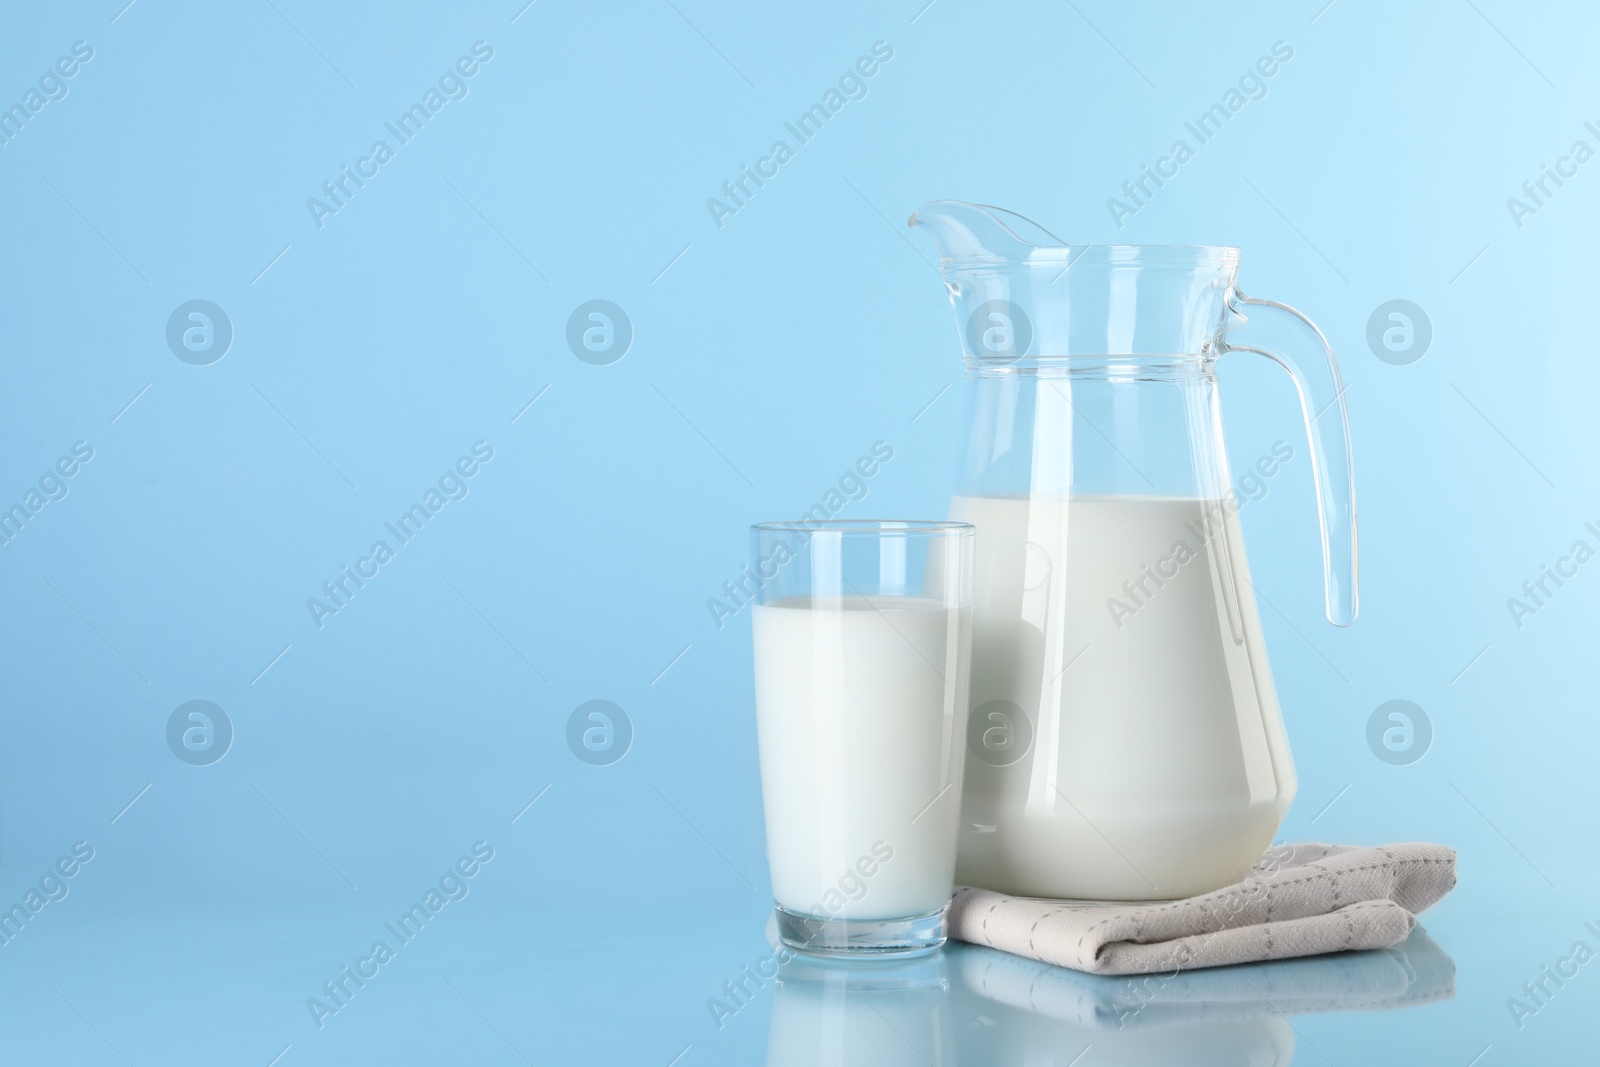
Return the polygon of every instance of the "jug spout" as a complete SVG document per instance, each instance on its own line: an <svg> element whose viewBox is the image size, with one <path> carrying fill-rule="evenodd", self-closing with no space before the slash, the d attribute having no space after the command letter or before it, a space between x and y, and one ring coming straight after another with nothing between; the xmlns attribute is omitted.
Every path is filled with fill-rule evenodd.
<svg viewBox="0 0 1600 1067"><path fill-rule="evenodd" d="M1240 262L1237 248L1169 245L1070 245L1022 215L992 206L942 199L922 206L909 218L909 225L928 234L940 254L939 268L955 310L968 370L979 375L1027 369L1071 356L1202 356L1214 352L1228 320L1227 300Z"/></svg>
<svg viewBox="0 0 1600 1067"><path fill-rule="evenodd" d="M924 205L911 215L907 226L923 229L934 242L943 264L989 260L1001 263L1025 263L1040 249L1064 248L1066 243L1022 215L1001 208L952 200L937 200Z"/></svg>

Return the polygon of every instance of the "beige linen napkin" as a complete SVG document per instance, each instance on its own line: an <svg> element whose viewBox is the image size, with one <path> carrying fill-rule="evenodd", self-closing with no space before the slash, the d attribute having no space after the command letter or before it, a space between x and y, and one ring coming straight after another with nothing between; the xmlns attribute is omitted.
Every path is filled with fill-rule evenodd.
<svg viewBox="0 0 1600 1067"><path fill-rule="evenodd" d="M1086 972L1114 975L1158 973L1342 951L1387 948L1407 938L1416 916L1456 886L1455 851L1421 842L1370 848L1319 844L1284 845L1272 848L1240 882L1208 894L1173 902L1089 903L1014 897L965 886L956 892L949 915L951 937Z"/></svg>

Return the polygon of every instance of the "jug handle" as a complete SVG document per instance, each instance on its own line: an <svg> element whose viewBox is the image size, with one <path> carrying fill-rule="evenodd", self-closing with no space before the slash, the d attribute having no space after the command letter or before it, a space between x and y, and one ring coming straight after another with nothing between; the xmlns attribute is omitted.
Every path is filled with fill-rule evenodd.
<svg viewBox="0 0 1600 1067"><path fill-rule="evenodd" d="M1289 372L1298 392L1309 441L1321 528L1327 620L1337 626L1349 626L1358 611L1358 554L1355 497L1349 417L1339 368L1326 338L1310 320L1292 307L1274 301L1250 298L1235 290L1227 303L1235 317L1227 326L1221 347L1223 351L1245 351L1268 357Z"/></svg>

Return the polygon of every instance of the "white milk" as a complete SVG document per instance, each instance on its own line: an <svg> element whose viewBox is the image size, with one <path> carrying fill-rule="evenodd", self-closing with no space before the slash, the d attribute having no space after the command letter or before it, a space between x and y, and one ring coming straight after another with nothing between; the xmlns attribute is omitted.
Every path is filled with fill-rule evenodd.
<svg viewBox="0 0 1600 1067"><path fill-rule="evenodd" d="M753 608L754 653L761 774L770 865L775 902L792 911L825 918L890 919L927 914L947 904L952 888L967 708L967 665L971 643L967 611L930 598L844 597L842 607L814 607L811 598L781 598Z"/></svg>
<svg viewBox="0 0 1600 1067"><path fill-rule="evenodd" d="M1097 899L1167 899L1211 890L1239 879L1271 842L1296 788L1236 516L1221 501L1190 498L1088 496L1053 499L957 496L950 517L976 525L971 711L973 748L967 761L957 881L1024 895ZM1018 728L995 701L1010 701L1030 720Z"/></svg>

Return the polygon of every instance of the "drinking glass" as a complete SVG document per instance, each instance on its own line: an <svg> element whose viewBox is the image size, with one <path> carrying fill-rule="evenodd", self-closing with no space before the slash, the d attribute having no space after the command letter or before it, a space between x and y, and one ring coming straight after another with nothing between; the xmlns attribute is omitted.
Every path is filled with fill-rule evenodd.
<svg viewBox="0 0 1600 1067"><path fill-rule="evenodd" d="M967 712L971 632L971 564L975 527L952 521L832 520L766 523L752 527L753 568L758 586L752 615L758 734L769 862L780 938L793 949L825 955L912 955L935 951L946 938L946 913L953 887Z"/></svg>

